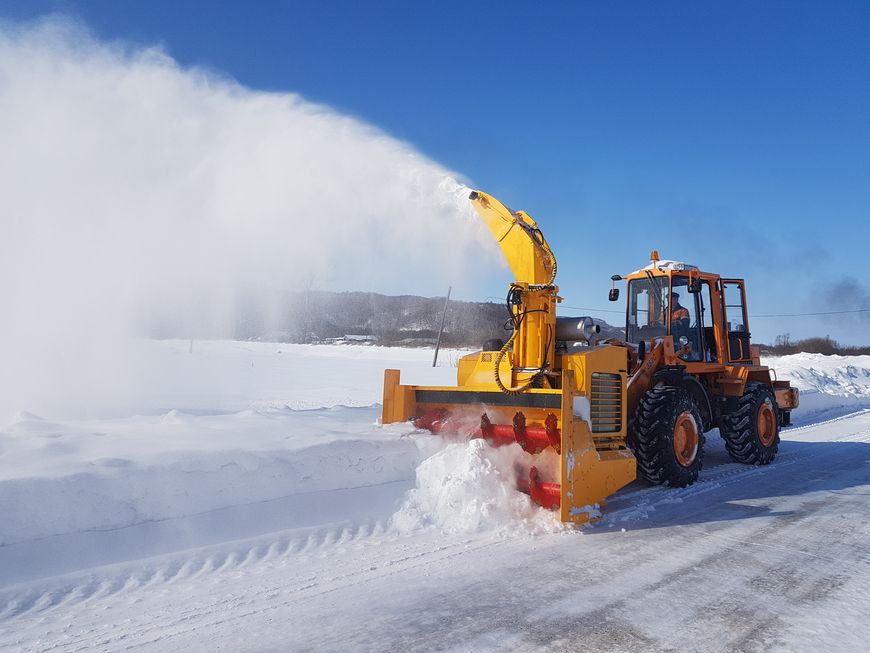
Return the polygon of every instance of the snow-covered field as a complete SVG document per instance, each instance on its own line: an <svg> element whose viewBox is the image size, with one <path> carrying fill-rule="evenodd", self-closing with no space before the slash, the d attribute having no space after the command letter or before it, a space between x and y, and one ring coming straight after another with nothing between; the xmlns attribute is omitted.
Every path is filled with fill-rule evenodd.
<svg viewBox="0 0 870 653"><path fill-rule="evenodd" d="M447 443L403 425L377 426L384 367L402 368L404 382L451 384L458 352L442 351L440 367L431 368L431 351L354 346L302 346L239 342L196 342L141 342L140 347L153 373L126 410L76 411L62 405L26 406L0 431L0 650L326 650L330 651L469 650L867 650L870 580L870 357L791 356L766 361L802 389L802 405L772 467L754 468L731 464L715 432L710 435L700 482L681 491L634 483L613 497L601 522L581 530L567 529L513 488L511 465L518 452L470 443Z"/></svg>

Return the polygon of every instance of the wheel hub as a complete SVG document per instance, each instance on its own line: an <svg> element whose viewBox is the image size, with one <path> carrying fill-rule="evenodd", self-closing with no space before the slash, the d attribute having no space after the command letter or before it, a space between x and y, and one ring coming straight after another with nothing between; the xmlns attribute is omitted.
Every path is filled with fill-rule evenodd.
<svg viewBox="0 0 870 653"><path fill-rule="evenodd" d="M776 414L768 399L759 408L756 420L756 429L759 440L763 446L770 447L774 443L776 435Z"/></svg>
<svg viewBox="0 0 870 653"><path fill-rule="evenodd" d="M693 462L697 454L699 442L699 436L697 424L691 411L685 411L677 417L674 429L673 446L676 458L680 465L684 467L689 467Z"/></svg>

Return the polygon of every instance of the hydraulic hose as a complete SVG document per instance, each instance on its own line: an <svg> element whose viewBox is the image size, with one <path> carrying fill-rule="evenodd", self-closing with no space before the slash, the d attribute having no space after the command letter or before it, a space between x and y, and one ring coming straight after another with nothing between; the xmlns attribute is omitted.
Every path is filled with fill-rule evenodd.
<svg viewBox="0 0 870 653"><path fill-rule="evenodd" d="M522 314L514 316L508 300L508 309L511 310L513 331L511 336L498 353L494 361L494 381L501 392L510 396L516 396L528 389L547 371L547 345L544 349L544 361L540 369L522 384L514 387L505 386L500 377L499 370L500 365L516 338L526 314L525 310ZM525 292L538 292L551 291L556 277L557 269L556 259L539 229L530 229L523 223L518 221L526 230L531 239L545 251L553 267L548 282L542 286L531 287ZM509 296L518 286L511 284Z"/></svg>

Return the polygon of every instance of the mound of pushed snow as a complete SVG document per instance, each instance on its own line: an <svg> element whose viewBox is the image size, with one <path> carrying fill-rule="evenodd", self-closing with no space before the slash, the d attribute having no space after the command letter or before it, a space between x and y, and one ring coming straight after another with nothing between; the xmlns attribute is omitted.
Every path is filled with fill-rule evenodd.
<svg viewBox="0 0 870 653"><path fill-rule="evenodd" d="M448 533L509 529L513 533L520 529L530 532L554 531L563 528L556 514L539 508L532 503L529 497L517 490L517 478L527 475L533 459L516 444L494 449L478 438L467 442L449 443L421 463L416 471L416 486L409 494L405 502L392 518L392 526L401 533L424 528L435 528ZM534 458L534 463L545 477L557 479L558 457L550 450ZM422 436L427 439L438 439L431 436Z"/></svg>

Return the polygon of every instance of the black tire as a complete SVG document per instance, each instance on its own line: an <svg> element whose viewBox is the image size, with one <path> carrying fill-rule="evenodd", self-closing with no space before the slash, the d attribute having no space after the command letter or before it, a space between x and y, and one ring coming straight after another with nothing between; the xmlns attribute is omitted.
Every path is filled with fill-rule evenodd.
<svg viewBox="0 0 870 653"><path fill-rule="evenodd" d="M755 465L766 465L773 461L778 451L780 416L773 391L766 384L755 382L748 382L745 391L738 401L737 407L733 412L721 415L720 433L724 440L727 451L732 460L739 463ZM766 417L768 411L772 411L772 419L770 423Z"/></svg>
<svg viewBox="0 0 870 653"><path fill-rule="evenodd" d="M702 467L704 439L702 422L699 409L686 389L667 386L658 386L648 390L638 405L629 442L637 460L637 468L640 476L651 483L679 487L690 485L696 481ZM675 434L679 425L694 422L694 444L678 452L675 446ZM685 438L678 438L678 443L685 442Z"/></svg>
<svg viewBox="0 0 870 653"><path fill-rule="evenodd" d="M484 342L482 346L482 351L493 351L497 352L501 350L505 343L505 341L501 339L496 338L494 339L489 339Z"/></svg>

